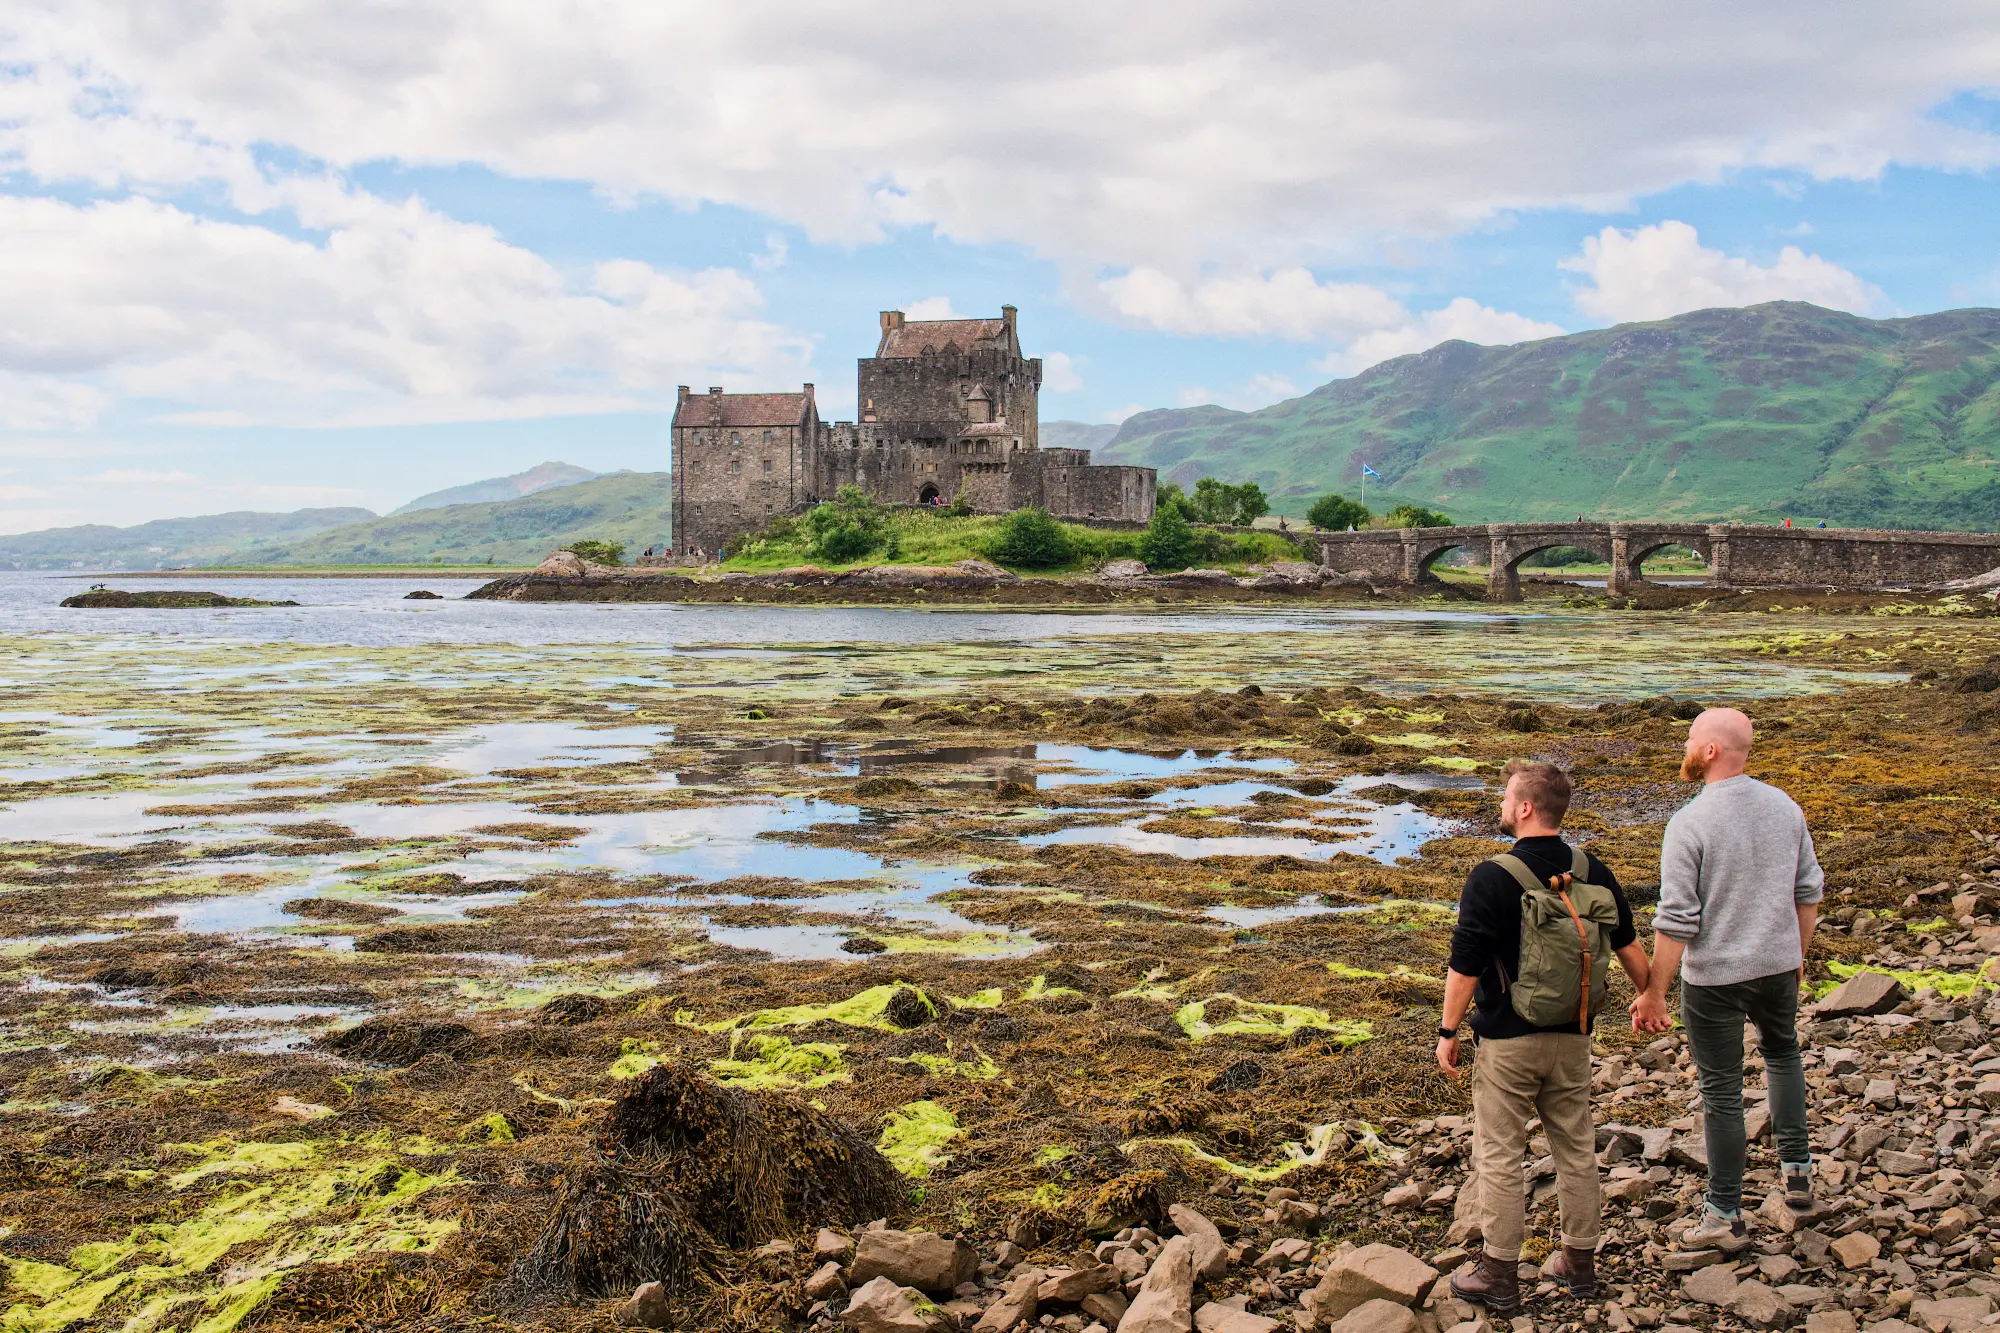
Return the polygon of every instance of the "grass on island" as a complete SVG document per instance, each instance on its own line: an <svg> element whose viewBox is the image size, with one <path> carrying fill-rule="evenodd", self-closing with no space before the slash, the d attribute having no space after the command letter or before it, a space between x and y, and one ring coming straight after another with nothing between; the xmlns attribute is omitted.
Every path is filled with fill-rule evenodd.
<svg viewBox="0 0 2000 1333"><path fill-rule="evenodd" d="M831 560L815 555L804 527L779 525L776 530L750 542L723 563L724 569L748 572L769 572L809 564L834 572L875 565L947 565L963 559L990 560L1025 576L1085 573L1114 558L1141 558L1144 529L1109 530L1058 522L1074 554L1067 563L1031 570L994 557L1008 515L953 516L913 511L892 511L885 517L886 541L872 552L850 561ZM1277 532L1225 533L1196 528L1204 548L1193 567L1221 568L1240 575L1251 564L1304 559L1298 546Z"/></svg>

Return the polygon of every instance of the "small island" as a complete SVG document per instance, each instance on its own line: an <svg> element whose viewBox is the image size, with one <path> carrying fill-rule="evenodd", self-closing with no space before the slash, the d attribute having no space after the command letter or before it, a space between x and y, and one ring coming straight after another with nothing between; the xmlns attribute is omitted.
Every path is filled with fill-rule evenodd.
<svg viewBox="0 0 2000 1333"><path fill-rule="evenodd" d="M95 587L87 591L64 599L60 606L97 609L163 609L241 607L294 607L300 605L297 601L268 601L246 598L233 598L206 590L170 590L136 591Z"/></svg>

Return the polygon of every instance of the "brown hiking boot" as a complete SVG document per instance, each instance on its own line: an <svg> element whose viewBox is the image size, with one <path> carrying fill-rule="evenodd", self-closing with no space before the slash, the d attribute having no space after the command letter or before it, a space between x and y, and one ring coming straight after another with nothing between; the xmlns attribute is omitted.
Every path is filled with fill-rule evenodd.
<svg viewBox="0 0 2000 1333"><path fill-rule="evenodd" d="M1518 1266L1516 1261L1499 1261L1482 1254L1472 1272L1453 1275L1449 1285L1452 1294L1462 1300L1480 1305L1494 1313L1512 1312L1520 1306Z"/></svg>
<svg viewBox="0 0 2000 1333"><path fill-rule="evenodd" d="M1584 1299L1595 1297L1596 1287L1593 1250L1562 1246L1544 1269L1544 1273L1565 1285L1572 1296Z"/></svg>

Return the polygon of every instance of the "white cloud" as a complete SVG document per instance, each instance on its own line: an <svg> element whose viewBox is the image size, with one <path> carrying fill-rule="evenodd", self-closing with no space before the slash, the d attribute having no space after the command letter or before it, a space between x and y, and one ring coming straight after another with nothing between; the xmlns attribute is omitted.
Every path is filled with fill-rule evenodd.
<svg viewBox="0 0 2000 1333"><path fill-rule="evenodd" d="M802 378L810 345L759 317L763 298L753 282L733 269L670 274L631 259L601 262L575 278L484 228L454 221L416 202L395 204L316 181L294 188L296 213L324 239L290 237L259 225L205 218L164 203L134 197L79 205L48 198L0 196L0 373L30 382L24 428L87 424L109 393L178 401L184 423L342 425L519 417L663 405L677 382L781 382Z"/></svg>
<svg viewBox="0 0 2000 1333"><path fill-rule="evenodd" d="M1235 337L1268 335L1302 341L1326 334L1347 335L1397 320L1403 313L1400 303L1376 287L1350 283L1322 283L1303 267L1186 282L1156 268L1140 267L1098 283L1099 290L1118 314L1145 325L1180 334Z"/></svg>
<svg viewBox="0 0 2000 1333"><path fill-rule="evenodd" d="M106 395L88 385L72 382L51 374L15 373L0 367L0 429L38 432L83 430L95 423L109 404ZM4 330L4 316L0 316L0 330ZM24 318L33 312L22 312Z"/></svg>
<svg viewBox="0 0 2000 1333"><path fill-rule="evenodd" d="M1466 297L1458 297L1442 308L1407 317L1395 325L1369 332L1319 361L1316 368L1337 375L1349 375L1393 357L1421 351L1453 339L1488 345L1504 345L1560 335L1566 331L1560 326L1515 313L1495 310Z"/></svg>
<svg viewBox="0 0 2000 1333"><path fill-rule="evenodd" d="M339 169L365 162L476 163L518 178L586 181L610 197L707 201L755 210L824 238L864 242L895 226L933 227L957 241L1004 241L1081 265L1190 271L1318 263L1394 234L1445 235L1503 212L1548 207L1611 208L1683 182L1719 182L1744 169L1772 168L1816 179L1874 178L1891 163L1981 169L2000 159L1994 134L1930 113L1958 91L2000 85L2000 52L1988 7L1955 0L1829 0L1804 24L1789 7L1688 0L1666 24L1648 9L1530 0L1504 7L1445 0L1426 6L1223 6L1114 0L1088 5L1039 0L977 13L912 3L550 6L386 0L363 9L321 0L15 0L0 47L0 168L44 180L166 189L218 183L239 207L264 208L272 187L256 153L301 154Z"/></svg>
<svg viewBox="0 0 2000 1333"><path fill-rule="evenodd" d="M1845 268L1793 246L1783 247L1774 263L1764 267L1701 245L1695 227L1672 220L1626 232L1609 226L1584 241L1580 255L1562 261L1561 268L1584 274L1591 284L1575 292L1575 305L1587 315L1613 322L1655 320L1697 309L1745 305L1774 300L1795 300L1864 315L1884 312L1887 302L1880 290Z"/></svg>
<svg viewBox="0 0 2000 1333"><path fill-rule="evenodd" d="M960 319L965 317L954 310L949 296L933 296L908 304L903 312L908 321L928 321Z"/></svg>
<svg viewBox="0 0 2000 1333"><path fill-rule="evenodd" d="M138 469L110 469L78 479L83 483L107 485L182 486L199 483L200 479L196 475L183 471L153 471Z"/></svg>
<svg viewBox="0 0 2000 1333"><path fill-rule="evenodd" d="M1062 351L1042 352L1043 372L1043 390L1056 394L1080 391L1085 385L1079 368L1083 358L1073 357Z"/></svg>

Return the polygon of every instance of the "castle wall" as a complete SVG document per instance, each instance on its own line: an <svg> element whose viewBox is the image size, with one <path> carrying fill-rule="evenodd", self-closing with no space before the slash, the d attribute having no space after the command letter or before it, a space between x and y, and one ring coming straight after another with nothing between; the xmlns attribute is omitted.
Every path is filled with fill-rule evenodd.
<svg viewBox="0 0 2000 1333"><path fill-rule="evenodd" d="M809 389L802 395L738 395L737 399L788 399L777 410L797 412L796 418L785 424L767 408L745 411L741 403L717 401L733 397L714 391L704 397L684 394L670 430L674 499L672 546L680 551L696 546L709 553L720 551L730 535L761 528L771 517L794 508L804 500L816 460L820 426Z"/></svg>

